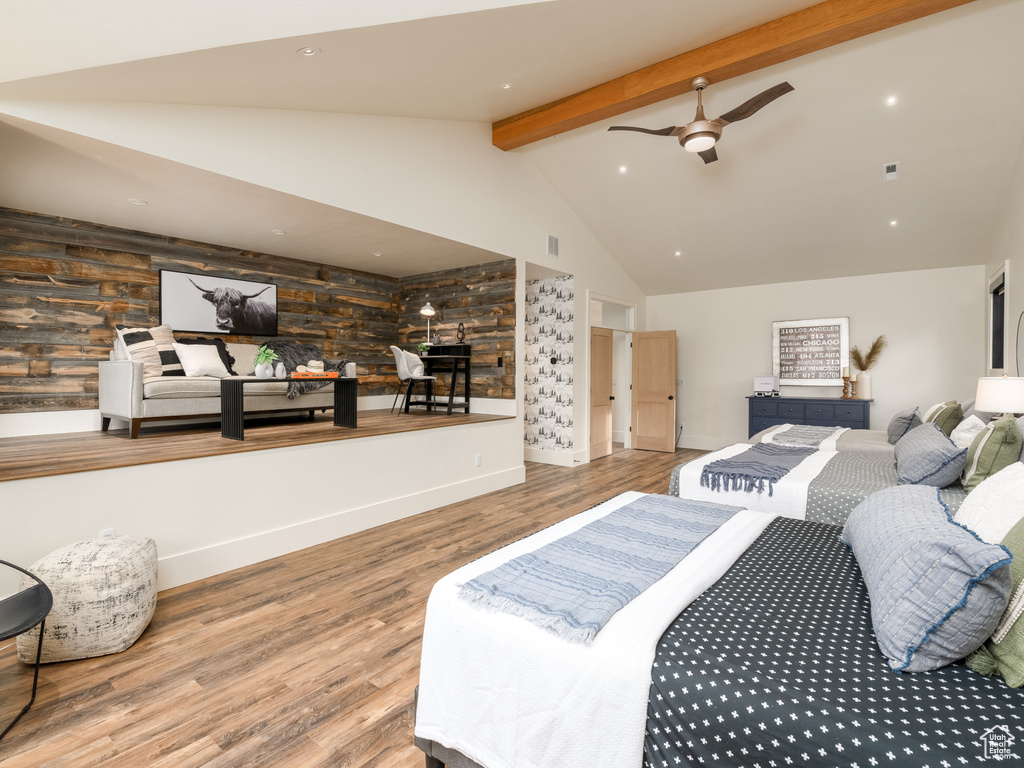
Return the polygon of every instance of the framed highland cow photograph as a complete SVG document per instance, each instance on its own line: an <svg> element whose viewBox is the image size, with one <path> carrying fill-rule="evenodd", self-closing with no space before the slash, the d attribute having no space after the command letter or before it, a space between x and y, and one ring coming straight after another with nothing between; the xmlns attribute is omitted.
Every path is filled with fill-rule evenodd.
<svg viewBox="0 0 1024 768"><path fill-rule="evenodd" d="M160 322L169 324L174 331L253 336L277 336L277 286L273 284L165 270L160 270Z"/></svg>

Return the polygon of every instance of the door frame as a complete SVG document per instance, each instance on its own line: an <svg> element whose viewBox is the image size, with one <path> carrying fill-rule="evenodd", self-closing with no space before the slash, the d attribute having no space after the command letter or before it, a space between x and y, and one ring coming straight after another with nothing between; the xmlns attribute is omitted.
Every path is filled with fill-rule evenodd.
<svg viewBox="0 0 1024 768"><path fill-rule="evenodd" d="M592 311L593 302L599 302L603 304L609 304L626 309L626 324L629 328L610 328L617 333L621 332L630 335L637 330L637 302L599 293L587 288L585 292L586 300L585 314L586 320L586 368L586 385L584 389L586 421L586 460L588 464L591 460L590 451L591 420L590 375L591 352L590 347L590 328L595 325L606 328L610 327L606 322L594 322ZM631 389L625 389L629 394L627 400L627 412L631 413L632 405ZM626 448L631 447L629 429L626 430ZM629 374L631 380L632 361L630 360ZM627 344L627 354L629 349Z"/></svg>

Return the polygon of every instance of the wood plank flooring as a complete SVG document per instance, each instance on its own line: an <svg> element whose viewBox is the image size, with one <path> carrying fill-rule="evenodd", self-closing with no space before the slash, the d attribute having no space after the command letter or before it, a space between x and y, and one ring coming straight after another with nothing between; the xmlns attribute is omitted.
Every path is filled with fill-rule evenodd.
<svg viewBox="0 0 1024 768"><path fill-rule="evenodd" d="M496 548L577 513L626 489L666 493L671 468L700 454L681 450L671 454L626 450L573 469L527 463L526 483L161 593L153 622L135 646L118 655L43 666L37 703L0 744L0 768L66 768L83 766L162 768L269 766L293 768L412 768L424 765L424 757L413 745L413 690L417 682L422 627L429 588L444 574ZM17 662L13 640L0 646L0 722L6 724L29 698L32 668Z"/></svg>
<svg viewBox="0 0 1024 768"><path fill-rule="evenodd" d="M0 481L21 479L251 451L420 430L507 419L513 417L477 414L433 412L417 409L397 416L388 410L358 411L358 428L352 429L333 426L333 412L317 413L313 421L304 415L272 416L246 420L245 441L237 441L221 437L219 425L179 425L171 422L166 426L144 427L137 439L129 439L127 429L7 438L0 439Z"/></svg>

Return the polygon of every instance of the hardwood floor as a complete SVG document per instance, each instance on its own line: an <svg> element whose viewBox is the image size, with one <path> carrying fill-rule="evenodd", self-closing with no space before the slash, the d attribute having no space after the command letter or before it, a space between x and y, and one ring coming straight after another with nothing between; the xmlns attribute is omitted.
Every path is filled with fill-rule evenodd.
<svg viewBox="0 0 1024 768"><path fill-rule="evenodd" d="M423 755L413 745L413 689L417 683L421 636L427 597L434 582L448 572L500 546L562 520L626 489L666 493L671 468L701 452L677 450L674 454L626 450L573 469L527 463L526 483L161 593L153 622L134 647L118 655L43 666L37 703L0 744L0 768L91 766L145 768L175 768L241 766L407 768L424 765ZM31 668L17 662L13 640L0 647L0 722L6 724L27 700L31 687Z"/></svg>
<svg viewBox="0 0 1024 768"><path fill-rule="evenodd" d="M368 410L358 412L358 427L353 429L333 426L333 413L317 413L313 421L304 415L272 416L246 419L245 441L222 438L218 425L181 425L169 421L167 425L143 429L137 439L129 439L127 429L118 430L17 437L0 439L0 481L21 479L260 450L452 426L513 418L483 414L447 413L417 409L398 415L386 410Z"/></svg>

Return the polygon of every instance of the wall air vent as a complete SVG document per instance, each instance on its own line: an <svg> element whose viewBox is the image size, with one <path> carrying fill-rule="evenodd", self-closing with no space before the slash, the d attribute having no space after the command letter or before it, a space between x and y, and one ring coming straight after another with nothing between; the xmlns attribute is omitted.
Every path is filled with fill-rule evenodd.
<svg viewBox="0 0 1024 768"><path fill-rule="evenodd" d="M883 182L889 182L899 180L899 168L900 164L898 161L893 163L888 163L884 165L883 176Z"/></svg>
<svg viewBox="0 0 1024 768"><path fill-rule="evenodd" d="M554 258L559 258L559 241L556 236L549 234L547 236L547 255Z"/></svg>

